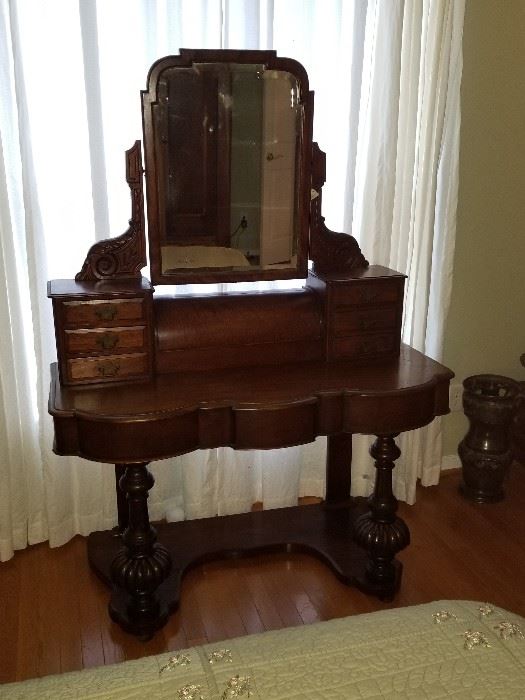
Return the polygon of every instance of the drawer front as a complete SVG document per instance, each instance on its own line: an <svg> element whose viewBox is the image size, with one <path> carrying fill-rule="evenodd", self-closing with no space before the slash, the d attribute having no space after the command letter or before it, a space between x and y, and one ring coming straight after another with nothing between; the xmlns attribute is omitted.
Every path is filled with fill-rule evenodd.
<svg viewBox="0 0 525 700"><path fill-rule="evenodd" d="M396 327L397 323L397 306L390 305L390 306L375 308L364 308L358 307L338 310L334 312L332 328L335 336L345 336L352 332L359 331L363 332L380 331Z"/></svg>
<svg viewBox="0 0 525 700"><path fill-rule="evenodd" d="M95 358L83 358L69 359L67 362L67 369L68 377L71 382L90 381L116 381L130 377L142 375L146 374L148 370L148 361L146 353L136 354L107 356Z"/></svg>
<svg viewBox="0 0 525 700"><path fill-rule="evenodd" d="M334 339L331 345L332 351L332 359L345 359L370 358L397 354L399 349L399 343L397 333L391 333L369 334L356 334L355 336Z"/></svg>
<svg viewBox="0 0 525 700"><path fill-rule="evenodd" d="M333 287L333 300L336 306L390 303L397 302L403 289L402 283L396 280L390 280L382 281L372 280L364 282L345 284L340 284Z"/></svg>
<svg viewBox="0 0 525 700"><path fill-rule="evenodd" d="M64 322L69 327L98 327L103 326L108 327L144 321L144 305L142 299L130 299L128 300L96 300L79 302L75 301L64 302Z"/></svg>
<svg viewBox="0 0 525 700"><path fill-rule="evenodd" d="M265 409L256 410L240 408L234 409L235 423L234 432L236 449L269 449L312 442L315 438L316 432L317 400L313 399Z"/></svg>
<svg viewBox="0 0 525 700"><path fill-rule="evenodd" d="M67 355L87 353L85 354L103 353L108 354L117 351L121 351L128 352L132 350L141 350L145 349L145 328L141 326L127 328L115 327L110 329L76 330L66 330L65 335L65 344Z"/></svg>

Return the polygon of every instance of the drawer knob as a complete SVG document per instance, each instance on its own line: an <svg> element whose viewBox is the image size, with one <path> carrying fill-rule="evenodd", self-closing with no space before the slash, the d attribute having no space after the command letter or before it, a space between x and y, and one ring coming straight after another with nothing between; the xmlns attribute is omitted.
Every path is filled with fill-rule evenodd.
<svg viewBox="0 0 525 700"><path fill-rule="evenodd" d="M388 351L390 344L387 338L372 339L362 341L358 346L357 350L359 354L368 354L383 353Z"/></svg>
<svg viewBox="0 0 525 700"><path fill-rule="evenodd" d="M107 332L96 338L96 343L101 349L106 350L110 350L116 347L117 343L118 345L119 338L118 334Z"/></svg>
<svg viewBox="0 0 525 700"><path fill-rule="evenodd" d="M367 330L371 330L375 328L379 325L377 318L369 318L361 317L359 320L359 326L360 330L366 331Z"/></svg>
<svg viewBox="0 0 525 700"><path fill-rule="evenodd" d="M115 304L105 304L101 305L97 305L95 310L95 314L100 320L109 321L114 320L117 314L118 309Z"/></svg>
<svg viewBox="0 0 525 700"><path fill-rule="evenodd" d="M359 291L359 299L361 302L368 303L375 301L379 298L379 290L370 288L366 288Z"/></svg>
<svg viewBox="0 0 525 700"><path fill-rule="evenodd" d="M113 377L117 376L120 370L120 365L115 362L106 362L106 363L98 365L98 371L103 378Z"/></svg>

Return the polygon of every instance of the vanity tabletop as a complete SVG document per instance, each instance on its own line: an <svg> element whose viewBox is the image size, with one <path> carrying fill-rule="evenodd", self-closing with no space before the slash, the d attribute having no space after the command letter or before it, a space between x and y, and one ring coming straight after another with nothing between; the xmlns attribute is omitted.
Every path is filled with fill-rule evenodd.
<svg viewBox="0 0 525 700"><path fill-rule="evenodd" d="M56 367L52 365L52 389L50 399L51 414L91 413L108 419L154 413L177 413L198 408L228 406L242 408L256 407L309 400L323 395L338 394L369 396L405 393L448 382L454 375L449 369L410 347L402 344L399 358L360 365L350 361L313 361L281 365L272 365L156 375L151 382L64 387L60 384Z"/></svg>
<svg viewBox="0 0 525 700"><path fill-rule="evenodd" d="M239 449L270 449L311 442L316 436L354 433L391 435L425 425L439 415L448 413L448 387L453 374L450 370L404 344L398 359L358 365L349 361L327 362L323 361L158 375L151 381L141 383L94 385L63 387L59 381L57 368L53 365L49 410L55 423L55 451L59 454L76 454L96 461L111 462L149 461L200 449L227 445Z"/></svg>

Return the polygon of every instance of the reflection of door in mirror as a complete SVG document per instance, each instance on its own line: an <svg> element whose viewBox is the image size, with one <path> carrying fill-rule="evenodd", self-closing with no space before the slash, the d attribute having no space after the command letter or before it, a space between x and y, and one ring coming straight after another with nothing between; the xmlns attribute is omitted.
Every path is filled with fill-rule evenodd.
<svg viewBox="0 0 525 700"><path fill-rule="evenodd" d="M179 270L208 272L236 272L244 279L246 269L264 272L271 279L274 271L278 278L293 276L297 269L299 240L306 240L308 233L304 216L307 188L299 167L306 126L299 78L291 72L267 67L264 63L194 62L191 66L170 65L159 71L157 80L144 95L145 125L151 111L154 132L146 132L146 158L151 143L155 157L149 164L156 192L148 199L152 275L178 275ZM303 243L301 262L307 259Z"/></svg>
<svg viewBox="0 0 525 700"><path fill-rule="evenodd" d="M230 128L229 103L217 96L227 96L229 92L229 72L225 66L201 64L197 70L193 68L166 71L159 84L159 104L166 110L159 121L163 132L161 138L163 149L165 200L165 221L160 230L164 233L163 244L229 246L230 230L229 201L229 132Z"/></svg>
<svg viewBox="0 0 525 700"><path fill-rule="evenodd" d="M290 265L293 253L292 249L295 205L295 181L296 126L295 95L290 79L290 74L279 71L265 71L263 80L264 94L262 117L263 123L263 157L261 163L261 234L260 263L261 267L278 264Z"/></svg>

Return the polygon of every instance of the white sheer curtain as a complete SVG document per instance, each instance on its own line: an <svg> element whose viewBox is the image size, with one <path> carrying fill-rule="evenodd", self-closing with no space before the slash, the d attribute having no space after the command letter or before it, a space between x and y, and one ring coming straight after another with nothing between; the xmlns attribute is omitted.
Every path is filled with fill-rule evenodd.
<svg viewBox="0 0 525 700"><path fill-rule="evenodd" d="M402 340L439 361L442 357L444 328L450 300L455 233L455 218L457 198L462 58L461 45L464 10L464 0L415 0L402 3L375 0L368 3L359 124L352 204L345 221L357 236L368 259L408 274ZM394 492L398 498L414 503L417 478L425 485L438 484L442 458L441 419L423 429L404 434L398 441L402 454L394 471ZM370 463L365 458L370 440L358 437L354 442L354 493L361 495L370 492L372 484Z"/></svg>
<svg viewBox="0 0 525 700"><path fill-rule="evenodd" d="M370 259L409 272L404 337L434 357L439 357L450 280L448 276L453 248L457 165L463 0L156 0L49 0L0 0L0 260L2 293L0 297L0 560L10 558L14 550L47 538L55 547L76 534L109 527L116 522L112 468L52 453L52 424L46 409L50 363L55 356L51 306L45 296L46 279L73 276L93 240L123 232L129 213L129 193L125 184L123 152L141 135L139 96L149 65L161 55L178 52L179 47L273 48L304 63L316 94L315 137L328 155L328 176L323 206L329 227L354 232ZM295 502L298 494L323 495L324 440L313 445L258 453L211 449L153 465L156 482L150 500L152 516L194 517L245 510L258 499L270 508ZM439 430L413 438L398 471L398 493L410 499L423 463L439 466ZM369 490L370 460L361 446L357 448L355 491Z"/></svg>

